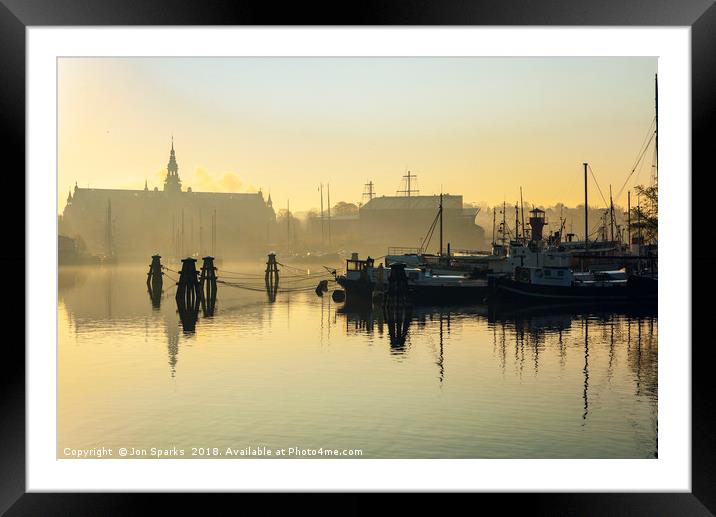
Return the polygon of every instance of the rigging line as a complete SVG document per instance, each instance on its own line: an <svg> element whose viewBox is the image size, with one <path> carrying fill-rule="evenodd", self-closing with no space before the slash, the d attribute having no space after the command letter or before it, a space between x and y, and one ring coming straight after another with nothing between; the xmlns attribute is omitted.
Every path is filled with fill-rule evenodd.
<svg viewBox="0 0 716 517"><path fill-rule="evenodd" d="M439 211L433 221L425 237L422 242L420 247L421 251L426 250L429 245L440 215Z"/></svg>
<svg viewBox="0 0 716 517"><path fill-rule="evenodd" d="M605 198L597 181L593 171L591 167L588 163L588 167L600 194L605 205L607 208L609 205L609 203L607 203Z"/></svg>
<svg viewBox="0 0 716 517"><path fill-rule="evenodd" d="M651 139L655 133L656 127L655 128L656 120L655 116L652 120L644 137L637 153L637 157L632 166L633 170L636 166L640 156L644 150L650 144L646 141Z"/></svg>
<svg viewBox="0 0 716 517"><path fill-rule="evenodd" d="M629 180L632 176L637 168L638 166L640 172L644 162L643 159L645 154L654 138L655 134L656 133L652 133L646 146L642 150L635 164L619 191L616 199L618 200L627 184ZM639 175L637 172L637 177Z"/></svg>

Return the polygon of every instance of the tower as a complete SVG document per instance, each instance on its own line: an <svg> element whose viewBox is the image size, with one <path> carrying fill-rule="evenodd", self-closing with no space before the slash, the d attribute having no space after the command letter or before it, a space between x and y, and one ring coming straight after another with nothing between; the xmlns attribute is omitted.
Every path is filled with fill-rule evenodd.
<svg viewBox="0 0 716 517"><path fill-rule="evenodd" d="M545 212L539 208L535 208L529 212L531 215L529 219L529 223L531 230L531 241L538 241L542 240L543 236L542 237L543 228L545 225Z"/></svg>
<svg viewBox="0 0 716 517"><path fill-rule="evenodd" d="M173 136L172 141L169 160L167 168L167 174L164 185L164 190L170 192L181 192L181 182L178 173L178 166L176 161L175 152L173 144Z"/></svg>

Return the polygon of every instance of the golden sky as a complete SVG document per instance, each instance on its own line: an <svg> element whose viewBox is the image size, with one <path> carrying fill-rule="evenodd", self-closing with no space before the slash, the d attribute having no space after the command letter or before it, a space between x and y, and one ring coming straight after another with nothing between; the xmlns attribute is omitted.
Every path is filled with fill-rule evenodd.
<svg viewBox="0 0 716 517"><path fill-rule="evenodd" d="M76 182L82 187L115 188L161 188L173 133L182 184L198 191L270 191L275 205L300 210L320 207L319 183L330 183L332 205L339 201L360 202L364 184L372 179L377 195L394 195L406 170L416 173L421 194L447 193L464 195L464 201L495 204L518 199L521 185L526 200L542 206L562 202L572 206L582 202L582 162L589 162L603 191L620 190L632 168L654 116L654 77L657 70L657 58L579 58L61 58L58 63L59 171L58 212L63 210L68 191ZM648 182L650 158L628 185Z"/></svg>

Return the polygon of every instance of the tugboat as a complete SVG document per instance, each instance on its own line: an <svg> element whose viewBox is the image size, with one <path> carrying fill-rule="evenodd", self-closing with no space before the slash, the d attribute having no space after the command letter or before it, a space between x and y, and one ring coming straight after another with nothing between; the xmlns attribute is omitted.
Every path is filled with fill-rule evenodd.
<svg viewBox="0 0 716 517"><path fill-rule="evenodd" d="M412 303L421 305L444 304L472 302L483 299L488 293L488 280L481 278L469 278L460 274L447 275L434 273L426 267L405 267L404 271L407 278L407 289L408 297ZM345 290L347 303L363 303L370 302L384 292L388 287L391 270L382 264L375 266L375 260L369 257L364 260L359 259L357 253L353 253L350 259L346 260L346 271L344 275L336 275L336 281Z"/></svg>

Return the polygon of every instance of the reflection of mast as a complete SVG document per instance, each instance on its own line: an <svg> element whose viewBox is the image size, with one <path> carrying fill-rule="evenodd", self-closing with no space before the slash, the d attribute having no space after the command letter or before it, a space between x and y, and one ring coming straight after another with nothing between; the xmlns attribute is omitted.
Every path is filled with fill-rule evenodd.
<svg viewBox="0 0 716 517"><path fill-rule="evenodd" d="M440 312L439 317L439 354L437 364L439 368L439 377L441 386L444 380L444 358L443 351L444 353L443 344L443 314L444 313Z"/></svg>
<svg viewBox="0 0 716 517"><path fill-rule="evenodd" d="M589 350L588 341L588 319L585 315L584 325L585 345L585 353L584 358L585 360L583 372L584 374L584 388L583 392L584 406L584 412L582 417L585 421L588 413L588 382L589 378L588 365Z"/></svg>

